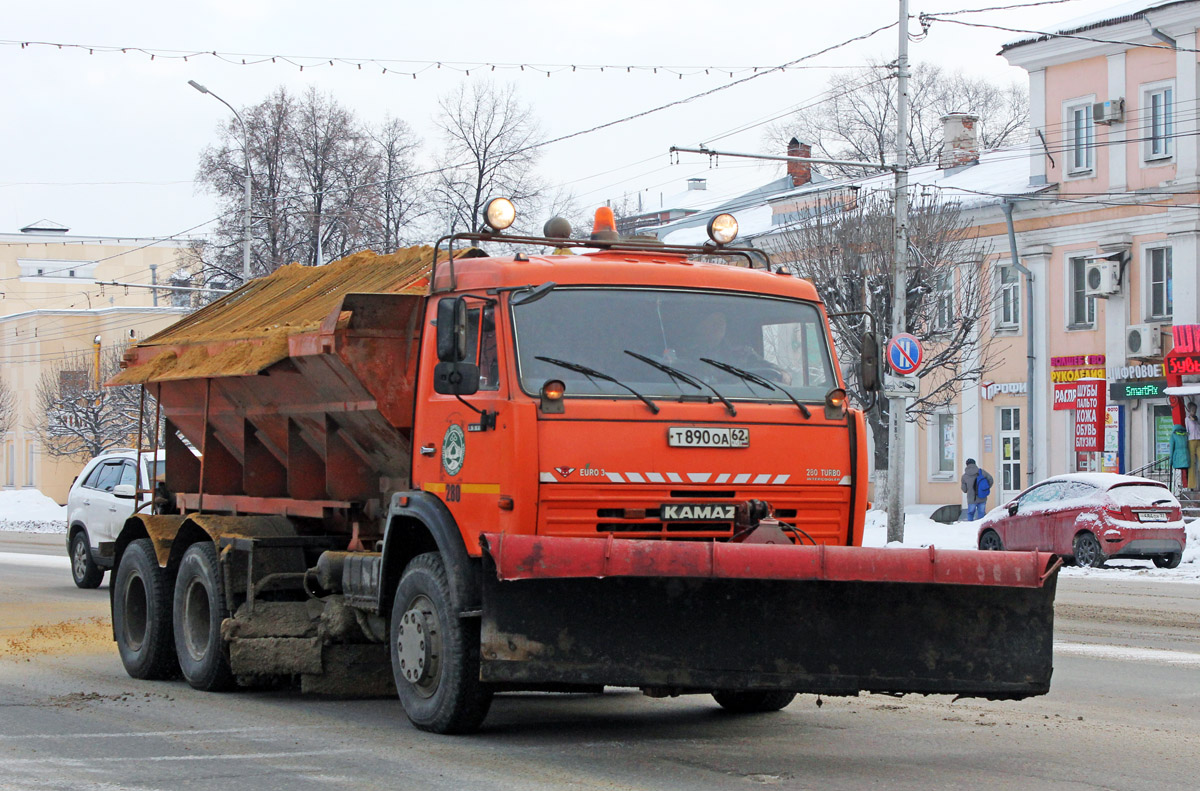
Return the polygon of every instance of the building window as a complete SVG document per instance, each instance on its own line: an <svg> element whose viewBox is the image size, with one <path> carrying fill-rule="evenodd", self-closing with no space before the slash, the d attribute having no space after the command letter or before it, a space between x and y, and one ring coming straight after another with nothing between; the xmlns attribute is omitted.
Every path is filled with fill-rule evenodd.
<svg viewBox="0 0 1200 791"><path fill-rule="evenodd" d="M1173 314L1172 273L1172 250L1169 246L1161 248L1153 248L1147 251L1148 261L1150 312L1150 319L1169 319Z"/></svg>
<svg viewBox="0 0 1200 791"><path fill-rule="evenodd" d="M1093 166L1094 131L1091 102L1068 108L1068 139L1067 144L1068 172L1072 174L1090 172Z"/></svg>
<svg viewBox="0 0 1200 791"><path fill-rule="evenodd" d="M1000 412L1000 429L999 433L1000 453L1001 491L1005 493L1016 493L1022 489L1021 427L1020 409L1015 407L1001 407Z"/></svg>
<svg viewBox="0 0 1200 791"><path fill-rule="evenodd" d="M998 327L1005 329L1015 329L1019 327L1021 319L1020 314L1020 279L1015 266L1007 265L998 267L999 295L999 306Z"/></svg>
<svg viewBox="0 0 1200 791"><path fill-rule="evenodd" d="M935 423L933 457L931 467L933 474L939 477L953 477L956 470L956 442L955 417L951 414L938 414L934 416Z"/></svg>
<svg viewBox="0 0 1200 791"><path fill-rule="evenodd" d="M953 271L948 268L932 273L933 323L933 329L940 332L950 330L954 323L954 295L953 291L954 277Z"/></svg>
<svg viewBox="0 0 1200 791"><path fill-rule="evenodd" d="M1144 95L1144 114L1145 160L1169 158L1173 152L1172 140L1173 132L1173 87L1166 86L1148 90Z"/></svg>
<svg viewBox="0 0 1200 791"><path fill-rule="evenodd" d="M35 475L35 456L36 446L34 441L26 441L27 456L26 461L26 477L25 486L33 486L36 484Z"/></svg>
<svg viewBox="0 0 1200 791"><path fill-rule="evenodd" d="M1086 296L1086 266L1091 256L1077 256L1068 259L1070 304L1069 317L1069 323L1071 328L1090 328L1094 326L1096 318L1095 298Z"/></svg>

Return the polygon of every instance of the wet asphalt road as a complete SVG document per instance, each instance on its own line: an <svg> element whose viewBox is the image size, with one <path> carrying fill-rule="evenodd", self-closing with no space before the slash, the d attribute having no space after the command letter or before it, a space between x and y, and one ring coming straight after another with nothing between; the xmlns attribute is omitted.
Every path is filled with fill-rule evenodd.
<svg viewBox="0 0 1200 791"><path fill-rule="evenodd" d="M97 591L79 591L71 584L61 537L0 535L0 789L356 789L687 789L778 787L812 789L1195 789L1200 775L1200 585L1122 580L1063 579L1059 585L1055 673L1051 695L1021 702L952 701L940 698L866 696L822 701L804 695L778 715L726 716L706 695L654 701L632 692L611 692L602 696L508 695L498 697L481 735L441 738L413 730L395 700L327 701L285 692L199 693L182 682L139 682L126 677L109 636L107 582Z"/></svg>

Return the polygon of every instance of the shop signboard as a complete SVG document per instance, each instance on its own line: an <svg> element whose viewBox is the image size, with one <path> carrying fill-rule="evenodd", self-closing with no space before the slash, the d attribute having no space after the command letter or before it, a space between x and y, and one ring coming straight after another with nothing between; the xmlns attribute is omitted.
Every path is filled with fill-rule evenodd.
<svg viewBox="0 0 1200 791"><path fill-rule="evenodd" d="M1104 427L1106 405L1105 381L1101 379L1086 379L1075 382L1075 430L1074 443L1076 452L1099 452L1103 450Z"/></svg>
<svg viewBox="0 0 1200 791"><path fill-rule="evenodd" d="M1104 436L1104 449L1101 467L1101 472L1121 473L1121 417L1122 407L1115 405L1108 405L1105 411Z"/></svg>
<svg viewBox="0 0 1200 791"><path fill-rule="evenodd" d="M1106 377L1106 372L1105 368L1106 356L1101 353L1092 355L1056 356L1051 358L1051 368L1056 370L1051 370L1051 383L1071 383L1083 378L1095 378L1102 379Z"/></svg>
<svg viewBox="0 0 1200 791"><path fill-rule="evenodd" d="M1167 383L1165 379L1151 380L1120 381L1109 383L1109 400L1113 401L1128 400L1135 400L1166 397L1165 390Z"/></svg>
<svg viewBox="0 0 1200 791"><path fill-rule="evenodd" d="M1173 417L1169 414L1156 414L1154 417L1154 428L1155 458L1158 459L1170 455L1170 438L1174 428Z"/></svg>
<svg viewBox="0 0 1200 791"><path fill-rule="evenodd" d="M1054 393L1053 410L1074 410L1076 407L1076 383L1058 383L1054 384Z"/></svg>

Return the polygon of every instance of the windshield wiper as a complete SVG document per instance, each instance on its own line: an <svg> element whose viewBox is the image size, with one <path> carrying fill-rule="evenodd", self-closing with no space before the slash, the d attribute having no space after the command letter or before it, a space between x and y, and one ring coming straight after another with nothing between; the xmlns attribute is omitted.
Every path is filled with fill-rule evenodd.
<svg viewBox="0 0 1200 791"><path fill-rule="evenodd" d="M706 387L724 404L730 416L736 416L736 409L728 400L711 385L695 378L680 370L655 360L647 356L628 350L623 352L665 373L671 378L688 384L698 389Z"/></svg>
<svg viewBox="0 0 1200 791"><path fill-rule="evenodd" d="M553 364L584 375L588 377L608 381L625 389L645 403L655 415L660 411L659 407L651 400L624 383L609 375L587 366L554 358L542 356L535 356L535 359Z"/></svg>
<svg viewBox="0 0 1200 791"><path fill-rule="evenodd" d="M795 404L806 419L811 419L811 412L809 408L800 402L787 390L770 382L764 378L751 372L726 363L708 358L699 358L704 362L741 378L746 381L766 388L770 390L777 390L785 395Z"/></svg>

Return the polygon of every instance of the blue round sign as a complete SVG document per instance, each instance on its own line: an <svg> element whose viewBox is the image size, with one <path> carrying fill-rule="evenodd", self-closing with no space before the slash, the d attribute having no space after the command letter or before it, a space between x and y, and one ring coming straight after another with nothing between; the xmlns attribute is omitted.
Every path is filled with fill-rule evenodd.
<svg viewBox="0 0 1200 791"><path fill-rule="evenodd" d="M906 375L914 373L919 367L923 358L923 349L918 339L913 335L906 333L900 333L889 341L887 349L887 358L889 365L897 374Z"/></svg>

